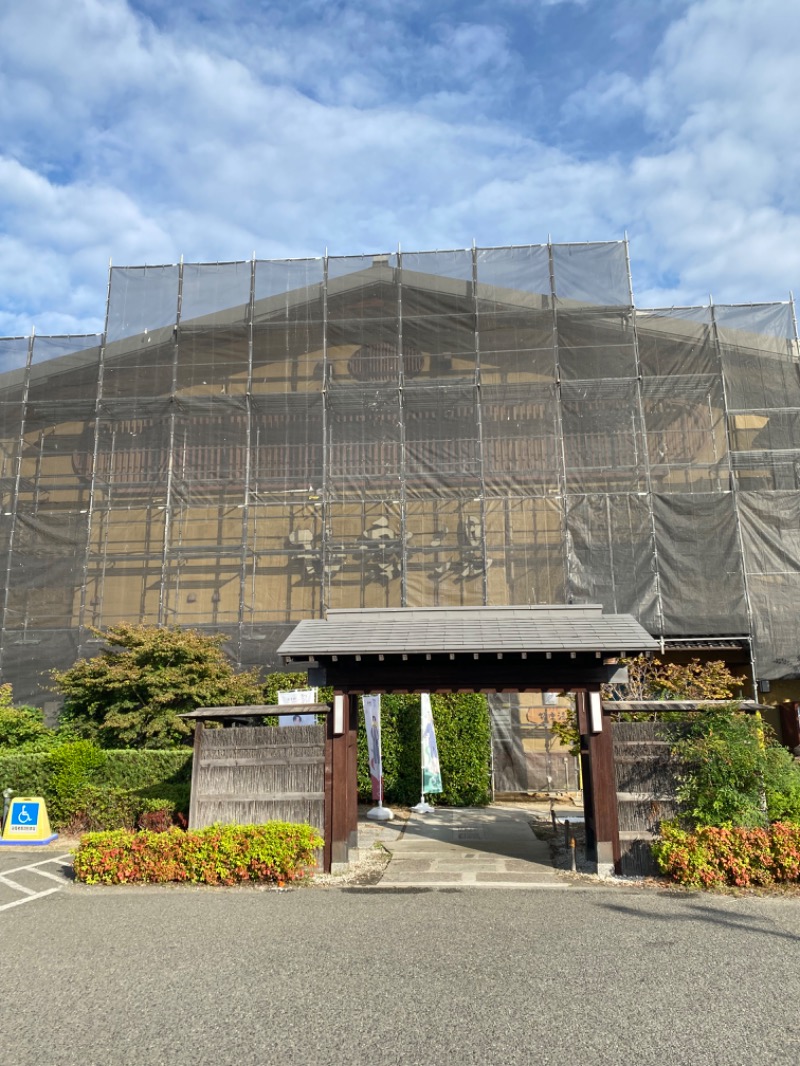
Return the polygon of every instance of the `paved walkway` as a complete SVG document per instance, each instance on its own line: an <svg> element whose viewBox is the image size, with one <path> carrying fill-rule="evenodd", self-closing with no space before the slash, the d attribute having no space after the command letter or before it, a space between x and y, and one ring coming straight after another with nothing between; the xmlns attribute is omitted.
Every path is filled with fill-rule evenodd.
<svg viewBox="0 0 800 1066"><path fill-rule="evenodd" d="M536 838L530 823L534 817L549 818L549 806L523 806L495 804L485 808L440 808L428 815L411 814L407 822L376 823L360 822L359 846L366 849L379 840L393 856L378 887L387 888L420 886L441 887L457 885L523 887L569 886L572 882L554 869L551 861L549 844ZM581 812L574 808L556 809L558 819L579 817Z"/></svg>

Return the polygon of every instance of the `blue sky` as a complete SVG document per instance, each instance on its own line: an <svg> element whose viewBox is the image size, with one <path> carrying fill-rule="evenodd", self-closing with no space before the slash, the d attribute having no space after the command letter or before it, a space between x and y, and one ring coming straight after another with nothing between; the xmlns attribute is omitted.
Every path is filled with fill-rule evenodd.
<svg viewBox="0 0 800 1066"><path fill-rule="evenodd" d="M108 265L227 260L351 253L493 245L630 238L635 293L639 306L737 302L783 299L800 286L800 4L793 0L308 0L177 0L4 0L0 8L0 335L102 330Z"/></svg>

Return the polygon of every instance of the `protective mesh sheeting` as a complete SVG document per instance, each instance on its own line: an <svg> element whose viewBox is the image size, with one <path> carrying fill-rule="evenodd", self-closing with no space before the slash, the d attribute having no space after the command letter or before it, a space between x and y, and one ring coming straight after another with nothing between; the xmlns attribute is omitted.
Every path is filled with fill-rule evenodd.
<svg viewBox="0 0 800 1066"><path fill-rule="evenodd" d="M181 323L188 327L201 328L218 327L222 330L247 323L250 316L251 285L253 277L253 267L251 263L236 262L221 264L184 264L181 278Z"/></svg>
<svg viewBox="0 0 800 1066"><path fill-rule="evenodd" d="M251 402L249 492L251 500L284 499L290 500L300 494L320 493L322 489L324 462L323 398L321 394L287 394L280 396L253 396Z"/></svg>
<svg viewBox="0 0 800 1066"><path fill-rule="evenodd" d="M107 327L107 342L112 343L126 338L139 337L145 341L148 335L166 327L172 327L176 321L178 309L180 268L174 265L166 266L112 268L110 281Z"/></svg>
<svg viewBox="0 0 800 1066"><path fill-rule="evenodd" d="M50 512L41 511L35 514L17 511L13 547L7 577L7 593L4 625L6 630L23 631L29 628L67 628L78 615L87 538L88 513Z"/></svg>
<svg viewBox="0 0 800 1066"><path fill-rule="evenodd" d="M485 532L488 572L488 603L496 606L518 603L542 604L566 602L566 561L563 501L555 498L530 498L505 496L498 498L487 498L485 505ZM481 558L477 555L475 563L480 566Z"/></svg>
<svg viewBox="0 0 800 1066"><path fill-rule="evenodd" d="M580 382L563 383L561 390L563 443L567 493L581 493L602 491L617 493L644 491L646 487L644 456L637 380L618 379L614 381Z"/></svg>
<svg viewBox="0 0 800 1066"><path fill-rule="evenodd" d="M506 492L545 495L554 495L560 490L561 448L558 420L557 392L554 385L534 385L485 386L481 392L483 447L483 476L487 494L494 495Z"/></svg>
<svg viewBox="0 0 800 1066"><path fill-rule="evenodd" d="M746 571L754 620L754 633L759 665L759 676L772 679L797 675L800 662L800 612L796 609L800 592L800 496L795 492L742 492L739 497L739 504Z"/></svg>
<svg viewBox="0 0 800 1066"><path fill-rule="evenodd" d="M553 245L551 250L555 283L555 292L559 305L568 305L574 303L614 306L627 306L632 304L630 289L627 258L625 243L570 244Z"/></svg>
<svg viewBox="0 0 800 1066"><path fill-rule="evenodd" d="M515 309L522 305L536 306L549 304L551 295L550 261L548 247L543 245L533 245L509 248L479 249L476 258L476 270L478 285L478 295L481 310L495 310L499 312Z"/></svg>
<svg viewBox="0 0 800 1066"><path fill-rule="evenodd" d="M90 532L85 617L87 623L100 627L124 621L143 623L163 620L162 602L163 562L166 528L166 509L155 500L149 504L126 501L124 497L112 497L98 503L93 511Z"/></svg>
<svg viewBox="0 0 800 1066"><path fill-rule="evenodd" d="M5 635L3 645L3 680L12 682L15 705L28 704L41 706L54 703L50 671L54 669L65 669L74 663L79 654L79 632L78 628L62 629L29 629L25 631L13 631Z"/></svg>
<svg viewBox="0 0 800 1066"><path fill-rule="evenodd" d="M800 489L800 378L790 305L632 311L625 245L532 246L285 261L113 269L110 281L107 336L0 338L0 567L10 575L0 656L27 631L79 632L124 620L225 627L233 655L270 663L284 627L333 606L454 605L602 601L609 610L632 611L653 631L672 636L747 632L740 540L748 537L748 578L762 604L755 640L765 670L788 670L780 620L768 601L771 582L795 582L793 563L778 575L756 553L797 552L780 503L776 503L777 542L765 537L772 499ZM739 531L730 477L741 498L763 499L750 533ZM34 683L23 658L13 655L28 688Z"/></svg>
<svg viewBox="0 0 800 1066"><path fill-rule="evenodd" d="M654 552L651 518L647 499L636 495L614 495L568 497L566 503L566 524L568 559L568 597L571 602L601 603L609 612L634 614L648 630L658 631Z"/></svg>
<svg viewBox="0 0 800 1066"><path fill-rule="evenodd" d="M488 694L488 699L492 736L492 763L494 792L501 793L575 791L579 786L576 761L549 730L554 717L564 714L566 707L560 711L555 705L542 705L545 700L557 703L554 693L525 693L521 694Z"/></svg>
<svg viewBox="0 0 800 1066"><path fill-rule="evenodd" d="M566 381L607 378L629 378L637 375L637 361L632 313L628 312L608 312L566 311L560 310L557 316L558 363L562 379Z"/></svg>
<svg viewBox="0 0 800 1066"><path fill-rule="evenodd" d="M243 563L243 507L232 504L221 504L216 506L176 506L172 512L164 571L164 610L171 623L185 625L238 623Z"/></svg>
<svg viewBox="0 0 800 1066"><path fill-rule="evenodd" d="M246 564L243 594L244 619L247 624L259 625L263 622L293 622L320 615L322 604L322 581L324 564L322 499L309 499L298 493L292 503L268 505L260 504L250 506L247 517L246 546Z"/></svg>
<svg viewBox="0 0 800 1066"><path fill-rule="evenodd" d="M407 387L403 393L403 413L405 436L405 478L408 496L438 494L443 496L481 491L481 456L477 410L477 394L475 388L433 387L419 388Z"/></svg>
<svg viewBox="0 0 800 1066"><path fill-rule="evenodd" d="M484 602L484 577L486 564L483 515L479 498L434 499L409 500L406 509L405 532L407 576L407 602L409 606L439 606L448 607L478 605Z"/></svg>
<svg viewBox="0 0 800 1066"><path fill-rule="evenodd" d="M641 374L668 378L678 375L720 375L720 362L709 307L695 308L676 308L661 310L635 310L635 317Z"/></svg>
<svg viewBox="0 0 800 1066"><path fill-rule="evenodd" d="M644 378L642 385L642 401L651 483L659 493L680 492L684 493L726 491L731 487L722 386L718 376L704 375L676 375L671 377Z"/></svg>
<svg viewBox="0 0 800 1066"><path fill-rule="evenodd" d="M749 630L735 502L731 493L653 496L659 577L663 604L665 633L677 635L706 634L745 634Z"/></svg>
<svg viewBox="0 0 800 1066"><path fill-rule="evenodd" d="M322 571L326 602L330 608L348 607L389 607L402 605L402 580L406 541L399 501L331 501L327 509L326 516L329 532L324 554Z"/></svg>
<svg viewBox="0 0 800 1066"><path fill-rule="evenodd" d="M362 490L368 494L384 495L399 492L402 462L402 431L399 389L352 388L332 391L328 397L327 415L329 440L328 447L328 484L334 496L358 495Z"/></svg>

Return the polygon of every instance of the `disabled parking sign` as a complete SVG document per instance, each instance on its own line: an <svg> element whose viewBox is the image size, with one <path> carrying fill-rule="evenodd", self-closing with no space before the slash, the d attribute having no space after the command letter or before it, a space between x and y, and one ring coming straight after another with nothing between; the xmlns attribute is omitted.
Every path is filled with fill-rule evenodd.
<svg viewBox="0 0 800 1066"><path fill-rule="evenodd" d="M11 800L0 838L0 846L46 844L56 839L57 835L51 832L45 801L42 797L15 797Z"/></svg>

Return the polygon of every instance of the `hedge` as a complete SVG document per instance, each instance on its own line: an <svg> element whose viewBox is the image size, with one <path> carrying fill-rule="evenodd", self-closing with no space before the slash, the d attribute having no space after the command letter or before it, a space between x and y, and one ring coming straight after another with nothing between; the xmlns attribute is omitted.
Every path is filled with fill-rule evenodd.
<svg viewBox="0 0 800 1066"><path fill-rule="evenodd" d="M51 822L56 828L88 829L133 826L142 813L165 809L172 813L185 812L188 807L191 769L191 750L102 750L89 741L77 741L62 745L46 753L0 755L0 790L11 787L17 795L42 795L46 801Z"/></svg>
<svg viewBox="0 0 800 1066"><path fill-rule="evenodd" d="M481 694L432 695L431 700L442 774L443 793L428 797L435 803L456 806L484 805L491 800L490 761L491 734L487 699ZM381 700L381 734L386 804L412 805L419 800L421 787L420 742L420 699L418 695L382 695ZM363 714L359 712L358 741L358 792L361 800L367 802L371 800L371 782L369 772L366 732Z"/></svg>
<svg viewBox="0 0 800 1066"><path fill-rule="evenodd" d="M322 846L322 838L309 825L273 822L262 825L238 826L217 825L190 833L174 828L166 832L129 832L124 830L85 834L73 857L76 880L90 884L156 883L179 882L231 885L246 882L270 882L280 885L305 878L315 864L314 851Z"/></svg>
<svg viewBox="0 0 800 1066"><path fill-rule="evenodd" d="M726 828L704 826L689 831L670 821L661 824L660 837L651 847L660 870L682 885L696 888L764 886L800 880L800 825L795 823L775 823L767 828L730 827Z"/></svg>

